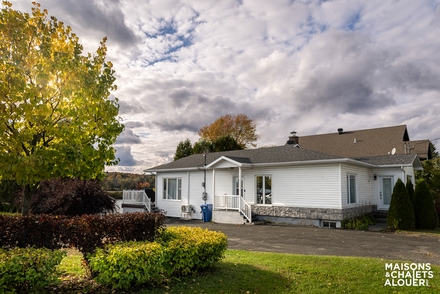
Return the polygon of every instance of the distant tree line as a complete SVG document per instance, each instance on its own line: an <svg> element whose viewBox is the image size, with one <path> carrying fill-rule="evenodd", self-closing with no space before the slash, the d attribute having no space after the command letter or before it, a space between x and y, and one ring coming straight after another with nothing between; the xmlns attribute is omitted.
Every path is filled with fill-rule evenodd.
<svg viewBox="0 0 440 294"><path fill-rule="evenodd" d="M107 172L105 177L102 181L102 186L103 190L110 191L135 190L148 188L155 189L155 175L147 175L131 173Z"/></svg>

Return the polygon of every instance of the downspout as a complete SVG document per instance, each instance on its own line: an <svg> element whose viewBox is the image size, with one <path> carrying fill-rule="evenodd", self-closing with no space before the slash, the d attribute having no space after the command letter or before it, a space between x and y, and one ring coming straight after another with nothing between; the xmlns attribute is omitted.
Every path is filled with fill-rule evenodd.
<svg viewBox="0 0 440 294"><path fill-rule="evenodd" d="M239 166L239 181L238 179L239 183L239 211L241 211L241 205L242 189L241 185L242 183L242 173L241 166Z"/></svg>
<svg viewBox="0 0 440 294"><path fill-rule="evenodd" d="M190 197L190 171L187 171L187 204L189 205L191 204Z"/></svg>
<svg viewBox="0 0 440 294"><path fill-rule="evenodd" d="M213 209L215 209L215 168L213 168L212 171L212 189L213 205Z"/></svg>
<svg viewBox="0 0 440 294"><path fill-rule="evenodd" d="M206 153L203 154L204 162L204 180L203 184L204 190L203 195L203 199L206 205L207 198L206 187Z"/></svg>

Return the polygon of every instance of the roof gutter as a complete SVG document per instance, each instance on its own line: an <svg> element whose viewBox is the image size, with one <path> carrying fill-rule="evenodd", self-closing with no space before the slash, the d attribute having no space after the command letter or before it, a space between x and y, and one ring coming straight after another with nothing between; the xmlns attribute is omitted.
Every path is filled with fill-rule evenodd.
<svg viewBox="0 0 440 294"><path fill-rule="evenodd" d="M306 161L304 161L284 162L274 163L262 163L254 164L252 165L256 167L261 166L278 166L297 165L313 165L327 163L349 163L370 167L377 167L379 166L375 165L358 161L348 158L338 158L336 159L312 160Z"/></svg>
<svg viewBox="0 0 440 294"><path fill-rule="evenodd" d="M150 169L142 170L145 172L167 172L184 171L188 171L199 170L199 168L197 167L188 167L184 168L177 168L159 169Z"/></svg>

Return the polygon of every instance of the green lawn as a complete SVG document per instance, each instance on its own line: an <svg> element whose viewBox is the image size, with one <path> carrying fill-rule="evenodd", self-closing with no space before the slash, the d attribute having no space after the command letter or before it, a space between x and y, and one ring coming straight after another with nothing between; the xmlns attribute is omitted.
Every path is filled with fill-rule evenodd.
<svg viewBox="0 0 440 294"><path fill-rule="evenodd" d="M386 276L385 264L392 262L380 259L368 258L313 256L228 250L225 259L212 269L179 279L173 279L166 284L153 287L145 287L141 289L133 289L133 293L270 293L429 293L440 292L440 267L432 267L433 278L428 279L429 287L385 287ZM70 252L59 268L67 272L65 276L66 281L76 277L84 285L84 274L80 267L81 259L80 255ZM95 288L92 293L108 293L110 289L103 289L99 290Z"/></svg>

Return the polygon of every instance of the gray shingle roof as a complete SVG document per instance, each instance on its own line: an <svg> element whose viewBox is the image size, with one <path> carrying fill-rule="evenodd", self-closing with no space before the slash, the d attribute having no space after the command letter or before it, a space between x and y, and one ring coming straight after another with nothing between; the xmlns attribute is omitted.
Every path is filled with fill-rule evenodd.
<svg viewBox="0 0 440 294"><path fill-rule="evenodd" d="M376 156L389 155L394 147L397 154L416 153L412 150L408 150L408 148L409 138L406 125L369 129L349 131L345 130L340 133L339 132L307 136L299 136L298 141L299 145L303 148L350 158L368 156Z"/></svg>
<svg viewBox="0 0 440 294"><path fill-rule="evenodd" d="M270 163L297 162L321 160L337 159L342 157L334 155L326 154L310 150L299 148L289 145L283 145L285 146L280 146L264 148L220 152L212 153L208 153L206 157L206 164L208 165L222 156L224 156L241 163L253 164ZM146 170L146 171L150 171L174 169L182 169L202 167L204 164L203 154L195 154L176 161L154 167Z"/></svg>
<svg viewBox="0 0 440 294"><path fill-rule="evenodd" d="M247 164L262 164L304 162L312 161L333 160L342 160L347 159L336 155L327 154L301 148L290 145L281 146L255 149L228 151L224 152L208 153L206 156L206 164L208 165L219 158L223 156L227 157L237 162ZM405 154L397 155L373 156L366 156L352 159L357 161L373 165L409 165L413 163L416 157L416 154ZM203 154L195 154L176 161L150 168L144 171L158 171L184 169L192 169L204 166L204 161Z"/></svg>
<svg viewBox="0 0 440 294"><path fill-rule="evenodd" d="M412 164L416 158L416 154L396 154L394 155L374 156L368 157L364 157L352 158L355 160L374 165L384 166L395 165L403 165Z"/></svg>

